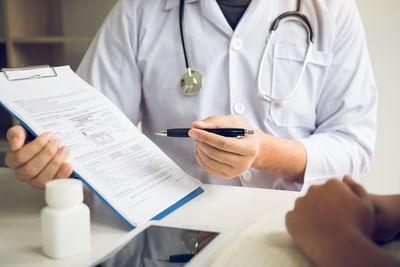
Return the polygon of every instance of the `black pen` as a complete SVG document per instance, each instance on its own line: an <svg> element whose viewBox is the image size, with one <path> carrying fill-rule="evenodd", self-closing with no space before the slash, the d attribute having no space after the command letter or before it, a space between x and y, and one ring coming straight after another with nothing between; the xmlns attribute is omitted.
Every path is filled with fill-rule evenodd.
<svg viewBox="0 0 400 267"><path fill-rule="evenodd" d="M247 135L254 134L254 130L249 130L241 128L216 128L214 129L200 129L202 130L219 135L226 137L231 137L238 138L243 137ZM189 137L188 133L190 129L191 128L177 128L173 129L169 129L157 132L155 134L163 136L174 137Z"/></svg>
<svg viewBox="0 0 400 267"><path fill-rule="evenodd" d="M190 261L191 259L191 258L195 256L195 254L179 254L175 255L172 255L165 258L160 259L158 260L164 261L168 261L172 263L186 263Z"/></svg>

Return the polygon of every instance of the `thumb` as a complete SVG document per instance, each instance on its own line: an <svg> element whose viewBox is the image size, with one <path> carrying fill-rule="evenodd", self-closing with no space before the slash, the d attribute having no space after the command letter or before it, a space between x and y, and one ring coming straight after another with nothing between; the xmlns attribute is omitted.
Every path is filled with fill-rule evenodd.
<svg viewBox="0 0 400 267"><path fill-rule="evenodd" d="M192 124L193 128L197 128L201 129L208 128L220 128L217 126L221 123L218 122L220 121L219 116L211 116L199 121L194 121Z"/></svg>
<svg viewBox="0 0 400 267"><path fill-rule="evenodd" d="M354 181L350 176L346 175L345 177L344 175L343 181L355 194L362 198L368 195L366 191L362 186Z"/></svg>
<svg viewBox="0 0 400 267"><path fill-rule="evenodd" d="M27 137L27 132L20 124L9 129L6 134L8 142L9 142L11 151L16 151L18 150L24 145L26 137Z"/></svg>

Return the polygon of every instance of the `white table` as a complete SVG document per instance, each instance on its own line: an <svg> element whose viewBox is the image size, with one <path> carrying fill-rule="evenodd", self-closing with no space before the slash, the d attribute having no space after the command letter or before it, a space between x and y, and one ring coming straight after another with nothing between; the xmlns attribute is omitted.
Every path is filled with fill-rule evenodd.
<svg viewBox="0 0 400 267"><path fill-rule="evenodd" d="M93 195L88 192L85 197L92 211L92 249L90 253L67 259L55 261L45 256L41 250L40 227L40 209L45 206L44 197L44 192L33 188L28 185L17 182L12 172L5 168L0 168L0 266L82 266L98 253L110 250L110 244L115 244L121 241L130 230L110 209L97 200L89 199ZM212 185L204 185L205 193L194 199L168 216L163 220L172 223L217 227L231 229L234 233L238 233L257 219L267 212L284 212L290 210L299 194L294 192Z"/></svg>

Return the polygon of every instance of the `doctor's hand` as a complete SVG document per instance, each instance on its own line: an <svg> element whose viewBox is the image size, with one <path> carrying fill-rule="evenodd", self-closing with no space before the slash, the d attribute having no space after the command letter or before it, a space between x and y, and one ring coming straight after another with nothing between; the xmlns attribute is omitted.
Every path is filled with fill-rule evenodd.
<svg viewBox="0 0 400 267"><path fill-rule="evenodd" d="M52 134L49 132L44 133L32 141L28 142L28 133L22 126L18 125L11 128L7 131L7 139L10 145L10 149L7 154L5 160L6 165L13 170L18 181L25 182L38 189L44 189L45 184L49 181L56 178L65 178L70 176L73 170L71 164L65 162L69 154L69 149L61 144L60 140L54 139Z"/></svg>
<svg viewBox="0 0 400 267"><path fill-rule="evenodd" d="M239 176L244 172L251 167L258 155L260 148L258 131L253 135L248 135L242 138L234 138L226 137L200 130L204 128L238 128L251 129L251 127L233 115L227 116L212 116L200 121L193 122L193 127L189 132L189 136L195 140L195 156L198 162L204 170L211 174L222 178L229 179Z"/></svg>

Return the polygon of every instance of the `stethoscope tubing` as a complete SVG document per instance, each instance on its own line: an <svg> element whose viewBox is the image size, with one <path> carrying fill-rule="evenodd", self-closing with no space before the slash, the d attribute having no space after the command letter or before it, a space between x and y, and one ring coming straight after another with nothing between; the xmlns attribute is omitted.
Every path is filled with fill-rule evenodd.
<svg viewBox="0 0 400 267"><path fill-rule="evenodd" d="M179 18L180 24L179 22L180 33L180 37L183 51L184 55L185 64L187 69L190 69L189 58L186 48L186 41L184 31L184 8L185 6L184 1L186 0L180 0L179 13Z"/></svg>
<svg viewBox="0 0 400 267"><path fill-rule="evenodd" d="M294 94L299 86L301 81L303 77L310 58L311 53L313 48L313 44L315 39L314 30L312 25L306 16L297 12L286 12L281 15L273 22L266 40L266 43L260 62L257 75L257 86L258 90L257 95L266 100L275 103L282 105ZM265 59L268 52L270 48L273 38L280 23L286 18L291 18L294 17L298 19L290 19L302 24L307 30L308 34L308 45L302 67L296 79L296 81L292 89L286 97L280 99L272 97L265 92L262 88L261 82L262 78L262 73L264 69Z"/></svg>
<svg viewBox="0 0 400 267"><path fill-rule="evenodd" d="M266 100L275 103L282 104L292 96L298 88L303 77L312 51L315 38L314 29L312 24L306 15L302 13L302 0L297 0L297 10L286 12L278 16L272 23L266 40L266 44L261 58L257 74L257 89L258 87L257 95ZM308 46L301 70L298 75L295 83L292 89L287 96L281 99L275 98L267 94L262 88L261 82L262 72L264 69L265 59L271 45L274 36L281 22L284 21L295 21L301 23L306 28L308 35ZM186 41L184 31L184 14L185 0L180 0L179 13L179 22L180 36L187 73L185 73L181 80L181 91L186 95L192 95L197 93L201 87L203 78L200 72L192 71L190 66L190 62L186 47ZM197 86L196 90L191 91L186 88L193 88ZM193 77L196 77L201 80L199 82ZM186 83L187 79L191 84ZM191 77L193 73L195 76Z"/></svg>

